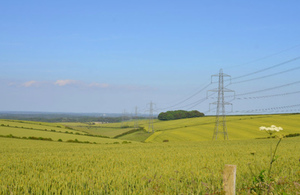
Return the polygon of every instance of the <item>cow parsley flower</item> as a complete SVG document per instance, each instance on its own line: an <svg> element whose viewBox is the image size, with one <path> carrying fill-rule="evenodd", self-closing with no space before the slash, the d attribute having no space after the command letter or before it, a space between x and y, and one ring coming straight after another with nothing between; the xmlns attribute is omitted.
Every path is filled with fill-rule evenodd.
<svg viewBox="0 0 300 195"><path fill-rule="evenodd" d="M270 180L271 176L271 172L273 163L275 162L277 158L276 155L277 150L280 143L283 138L283 135L277 137L279 138L279 139L275 148L274 153L272 149L272 144L271 142L270 149L271 153L270 154L270 163L268 171L268 177ZM277 127L274 125L269 126L271 127L267 127L263 126L259 127L260 132L261 131L264 131L269 134L269 138L271 138L273 133L276 133L283 130L283 128L281 127Z"/></svg>
<svg viewBox="0 0 300 195"><path fill-rule="evenodd" d="M259 127L259 130L262 131L266 131L266 134L267 132L270 136L271 137L273 133L278 132L283 130L283 128L281 127L277 127L274 125L269 126L271 127L267 127L263 126Z"/></svg>

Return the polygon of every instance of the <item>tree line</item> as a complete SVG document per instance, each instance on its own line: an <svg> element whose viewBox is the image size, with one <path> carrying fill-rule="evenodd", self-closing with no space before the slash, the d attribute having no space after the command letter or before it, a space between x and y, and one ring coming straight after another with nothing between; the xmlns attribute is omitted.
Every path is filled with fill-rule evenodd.
<svg viewBox="0 0 300 195"><path fill-rule="evenodd" d="M158 119L161 120L172 120L188 118L202 117L205 116L204 113L202 113L196 110L190 111L178 110L173 111L162 112L158 115Z"/></svg>

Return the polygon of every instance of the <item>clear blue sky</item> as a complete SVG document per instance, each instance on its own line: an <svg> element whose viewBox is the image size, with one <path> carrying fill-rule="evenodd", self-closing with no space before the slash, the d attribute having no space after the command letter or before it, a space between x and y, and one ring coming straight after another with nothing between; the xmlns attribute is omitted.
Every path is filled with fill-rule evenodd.
<svg viewBox="0 0 300 195"><path fill-rule="evenodd" d="M129 112L133 112L135 106L139 107L141 114L145 111L149 102L153 101L157 110L173 105L189 97L210 82L211 75L218 73L221 68L234 78L242 75L260 70L300 56L300 11L300 1L294 0L283 1L279 0L225 1L221 0L213 1L181 1L177 0L167 1L146 0L108 1L29 1L0 1L0 61L1 73L0 82L1 98L0 111L27 111L120 113L125 109ZM277 86L298 81L299 69L265 79L228 86L238 94ZM236 102L234 109L239 110L255 109L261 106L272 107L298 104L296 96L285 96L280 99L272 98L263 103ZM276 68L243 79L249 79L291 69L299 66L300 59ZM190 105L206 96L206 90L217 87L212 85L207 89L173 109L188 109ZM294 92L300 87L296 84L276 92L270 90L270 94ZM192 107L204 112L213 99Z"/></svg>

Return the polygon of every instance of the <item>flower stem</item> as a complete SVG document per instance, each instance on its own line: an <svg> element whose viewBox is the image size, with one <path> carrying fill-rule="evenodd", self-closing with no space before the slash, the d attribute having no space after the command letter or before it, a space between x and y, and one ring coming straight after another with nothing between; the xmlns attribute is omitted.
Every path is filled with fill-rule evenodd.
<svg viewBox="0 0 300 195"><path fill-rule="evenodd" d="M277 151L278 146L280 143L282 139L283 138L280 138L275 148L273 155L271 153L272 157L271 155L270 167L268 173L268 178L270 178L271 171L273 162L275 161L275 155Z"/></svg>

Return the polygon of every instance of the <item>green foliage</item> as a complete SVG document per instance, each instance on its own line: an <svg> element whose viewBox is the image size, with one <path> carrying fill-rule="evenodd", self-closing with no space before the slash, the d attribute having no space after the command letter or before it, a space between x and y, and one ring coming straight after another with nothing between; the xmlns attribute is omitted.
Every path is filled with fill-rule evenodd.
<svg viewBox="0 0 300 195"><path fill-rule="evenodd" d="M119 137L118 138L118 139L127 140L142 142L146 142L144 141L152 135L152 133L149 133L144 130L137 130L139 131L132 132L125 135L125 134Z"/></svg>
<svg viewBox="0 0 300 195"><path fill-rule="evenodd" d="M133 129L118 135L113 138L117 138L130 134L140 131L144 131L144 128L143 127L139 127L141 128Z"/></svg>
<svg viewBox="0 0 300 195"><path fill-rule="evenodd" d="M28 139L37 140L43 140L48 141L52 141L52 139L51 138L47 138L39 137L30 136L29 138L28 136Z"/></svg>
<svg viewBox="0 0 300 195"><path fill-rule="evenodd" d="M300 133L292 133L294 134L290 134L283 136L286 137L295 137L300 136Z"/></svg>
<svg viewBox="0 0 300 195"><path fill-rule="evenodd" d="M38 137L31 136L27 137L23 136L24 137L16 136L15 136L11 134L7 135L6 136L4 135L0 135L0 137L12 138L21 139L26 139L37 140L52 141L54 141L50 138Z"/></svg>
<svg viewBox="0 0 300 195"><path fill-rule="evenodd" d="M203 117L204 115L204 114L196 110L191 111L177 110L176 111L172 111L162 112L158 115L158 119L161 120L165 121L169 120L173 120L180 119L188 118Z"/></svg>
<svg viewBox="0 0 300 195"><path fill-rule="evenodd" d="M132 128L128 125L122 125L121 128Z"/></svg>
<svg viewBox="0 0 300 195"><path fill-rule="evenodd" d="M80 141L77 139L74 140L70 139L71 140L67 140L67 142L74 143L90 143L92 142L86 141Z"/></svg>
<svg viewBox="0 0 300 195"><path fill-rule="evenodd" d="M274 193L270 193L274 191L272 185L276 185L275 178L275 176L271 175L272 171L272 166L275 161L277 161L278 157L277 155L276 157L276 153L279 145L282 140L282 137L280 137L276 145L274 152L272 150L272 143L271 146L271 157L270 155L271 160L270 161L268 170L267 175L265 174L266 170L264 169L260 171L258 175L255 175L249 163L249 167L250 171L253 177L253 185L250 189L251 194L252 193L259 194L272 194ZM253 155L254 155L254 153L250 153Z"/></svg>

